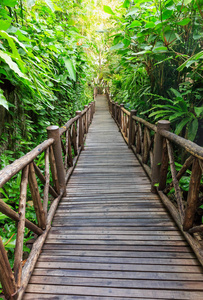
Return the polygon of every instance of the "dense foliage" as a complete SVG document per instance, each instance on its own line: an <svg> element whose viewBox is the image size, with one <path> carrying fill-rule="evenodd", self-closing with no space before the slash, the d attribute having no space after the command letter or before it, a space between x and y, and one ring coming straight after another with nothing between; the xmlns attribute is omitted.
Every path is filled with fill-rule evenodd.
<svg viewBox="0 0 203 300"><path fill-rule="evenodd" d="M203 129L202 118L203 114L202 87L203 70L202 63L203 56L202 45L202 22L203 14L201 8L202 0L186 0L182 1L176 0L150 1L143 0L133 1L126 0L123 5L119 7L114 11L108 6L104 6L104 11L112 16L112 21L115 27L113 30L109 30L109 36L112 40L112 45L107 60L107 64L104 69L104 75L105 79L111 87L111 91L116 101L125 103L126 107L137 109L139 114L153 122L159 119L169 119L173 126L175 132L191 140L196 139L197 143L201 143L200 134ZM117 56L111 56L115 51Z"/></svg>
<svg viewBox="0 0 203 300"><path fill-rule="evenodd" d="M28 150L45 138L46 128L49 124L55 124L62 125L74 114L77 109L81 109L87 102L92 100L92 89L87 85L91 82L90 71L87 58L88 46L83 41L87 39L81 34L80 29L76 25L77 16L81 13L80 5L71 1L55 1L55 3L50 1L31 1L5 0L1 2L0 11L0 57L1 61L0 78L0 104L4 106L0 108L1 118L1 150L15 150L15 158ZM2 168L8 162L1 161ZM4 155L9 153L4 151Z"/></svg>

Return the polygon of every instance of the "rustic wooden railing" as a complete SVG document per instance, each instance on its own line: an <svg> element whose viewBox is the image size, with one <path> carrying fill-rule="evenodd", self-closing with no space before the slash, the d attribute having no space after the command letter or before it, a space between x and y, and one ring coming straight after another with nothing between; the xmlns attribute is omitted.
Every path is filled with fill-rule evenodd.
<svg viewBox="0 0 203 300"><path fill-rule="evenodd" d="M129 111L125 109L123 104L119 105L111 99L107 88L106 93L110 112L121 132L125 141L134 153L143 167L151 181L151 189L153 193L158 193L163 202L170 212L179 227L193 249L201 264L203 265L203 248L201 234L203 231L203 225L196 225L195 220L199 204L200 190L203 168L203 148L192 142L176 135L170 131L170 122L165 120L160 120L156 126L136 116L136 110ZM180 170L177 173L174 155L174 147L181 147L188 155ZM179 182L182 177L191 167L189 189L187 196L187 201L183 200L182 191ZM173 187L175 191L175 201L172 202L167 195ZM167 185L167 175L170 170L172 177L172 182Z"/></svg>
<svg viewBox="0 0 203 300"><path fill-rule="evenodd" d="M91 102L82 112L77 112L75 117L70 120L61 128L57 126L49 126L47 129L48 135L48 139L27 154L6 167L0 171L0 189L12 178L17 174L22 171L21 180L19 205L18 212L15 211L0 198L0 212L17 223L17 234L15 250L14 266L12 271L1 237L0 238L0 280L6 299L22 299L22 297L46 237L51 227L52 220L61 197L66 194L66 184L75 166L80 153L83 148L86 135L95 111L95 102ZM38 236L33 246L29 256L24 266L22 262L23 258L24 229L26 227ZM32 201L36 215L37 223L32 222L25 218L27 202L28 184L29 182L29 202ZM40 156L40 164L35 162Z"/></svg>

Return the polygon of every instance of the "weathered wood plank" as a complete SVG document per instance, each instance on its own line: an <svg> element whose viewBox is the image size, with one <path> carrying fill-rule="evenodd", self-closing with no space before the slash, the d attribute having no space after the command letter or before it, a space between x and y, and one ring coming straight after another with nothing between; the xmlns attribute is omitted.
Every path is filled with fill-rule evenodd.
<svg viewBox="0 0 203 300"><path fill-rule="evenodd" d="M46 294L51 294L74 295L82 295L80 296L88 295L89 297L94 296L99 296L101 295L111 297L123 297L127 296L133 298L141 297L145 298L148 297L152 297L155 299L163 298L166 299L191 299L202 300L203 292L199 291L193 291L195 292L187 291L180 291L164 290L164 291L157 289L153 289L153 291L149 289L130 289L121 287L119 288L101 287L84 286L79 286L49 285L45 285L29 284L27 292L32 292Z"/></svg>

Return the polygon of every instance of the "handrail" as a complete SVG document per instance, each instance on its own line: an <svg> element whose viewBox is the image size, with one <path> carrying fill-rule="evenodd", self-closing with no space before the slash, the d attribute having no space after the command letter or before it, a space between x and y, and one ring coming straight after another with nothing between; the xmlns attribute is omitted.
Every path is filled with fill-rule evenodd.
<svg viewBox="0 0 203 300"><path fill-rule="evenodd" d="M129 116L130 116L130 112L126 109L123 107L121 107L121 110L126 114ZM117 103L117 108L119 106Z"/></svg>
<svg viewBox="0 0 203 300"><path fill-rule="evenodd" d="M28 153L0 171L0 187L6 188L6 183L14 176L22 170L20 190L19 208L18 212L8 205L0 198L0 211L11 219L18 222L16 244L14 262L14 275L10 266L5 248L0 237L0 280L6 299L22 299L24 293L30 277L46 237L51 227L51 223L55 212L61 198L66 192L66 183L71 175L79 157L80 153L83 149L86 136L89 127L92 121L95 110L95 102L92 102L81 111L77 111L76 116L68 121L65 125L60 128L57 126L49 126L47 130L49 138ZM22 262L24 235L24 227L28 228L38 236L33 246L28 259L22 268ZM37 219L37 225L25 218L26 202L28 183ZM44 170L43 172L34 160L44 152L44 157L40 157L40 163L43 164ZM39 183L44 185L43 194L40 194ZM96 89L93 94L96 95Z"/></svg>
<svg viewBox="0 0 203 300"><path fill-rule="evenodd" d="M59 131L60 137L72 124L80 118L80 116L75 116L75 117L71 119L64 125L59 129Z"/></svg>
<svg viewBox="0 0 203 300"><path fill-rule="evenodd" d="M198 205L198 199L200 184L202 176L202 172L203 148L192 142L170 132L170 122L166 120L158 121L157 126L148 122L141 118L136 116L136 111L132 110L127 113L123 104L119 105L112 101L108 90L106 88L106 94L111 115L117 124L125 141L134 153L151 181L151 192L159 194L164 204L168 209L185 237L193 249L203 267L203 247L200 243L201 237L197 238L191 234L203 232L203 226L195 223L195 216ZM177 145L186 151L190 156L184 163L177 174L175 160L173 152L173 144ZM191 171L189 189L187 199L187 205L184 204L180 183L179 181L189 168ZM173 187L175 191L176 204L174 205L167 196ZM169 170L172 176L172 182L167 185L167 176Z"/></svg>
<svg viewBox="0 0 203 300"><path fill-rule="evenodd" d="M144 125L148 128L154 131L155 132L157 132L157 126L153 124L152 124L145 120L139 117L135 116L131 117L136 121L143 124Z"/></svg>
<svg viewBox="0 0 203 300"><path fill-rule="evenodd" d="M0 172L0 188L9 180L27 165L32 161L40 154L50 146L53 144L54 140L55 139L48 139L39 145L22 157L16 160L11 164L7 166L3 169Z"/></svg>
<svg viewBox="0 0 203 300"><path fill-rule="evenodd" d="M183 148L188 152L194 156L202 160L203 160L203 148L200 146L191 141L185 139L173 133L166 130L160 130L160 135L175 143Z"/></svg>

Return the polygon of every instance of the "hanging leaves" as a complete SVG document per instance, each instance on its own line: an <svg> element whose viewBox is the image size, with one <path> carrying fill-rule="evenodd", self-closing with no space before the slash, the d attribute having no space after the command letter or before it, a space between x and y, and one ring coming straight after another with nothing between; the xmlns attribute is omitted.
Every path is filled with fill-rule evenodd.
<svg viewBox="0 0 203 300"><path fill-rule="evenodd" d="M67 70L68 70L70 77L72 80L76 81L76 72L73 64L71 60L66 58L63 59Z"/></svg>
<svg viewBox="0 0 203 300"><path fill-rule="evenodd" d="M0 50L0 58L4 60L9 66L10 68L11 69L19 76L27 80L29 80L27 76L21 72L18 66L11 58L8 54Z"/></svg>
<svg viewBox="0 0 203 300"><path fill-rule="evenodd" d="M0 89L0 105L1 105L8 110L8 103L4 95L3 96L3 91L4 90Z"/></svg>
<svg viewBox="0 0 203 300"><path fill-rule="evenodd" d="M115 14L109 6L105 5L103 7L104 12L109 13L107 14L115 15Z"/></svg>
<svg viewBox="0 0 203 300"><path fill-rule="evenodd" d="M142 23L136 20L134 21L130 24L129 28L139 27L142 26Z"/></svg>

